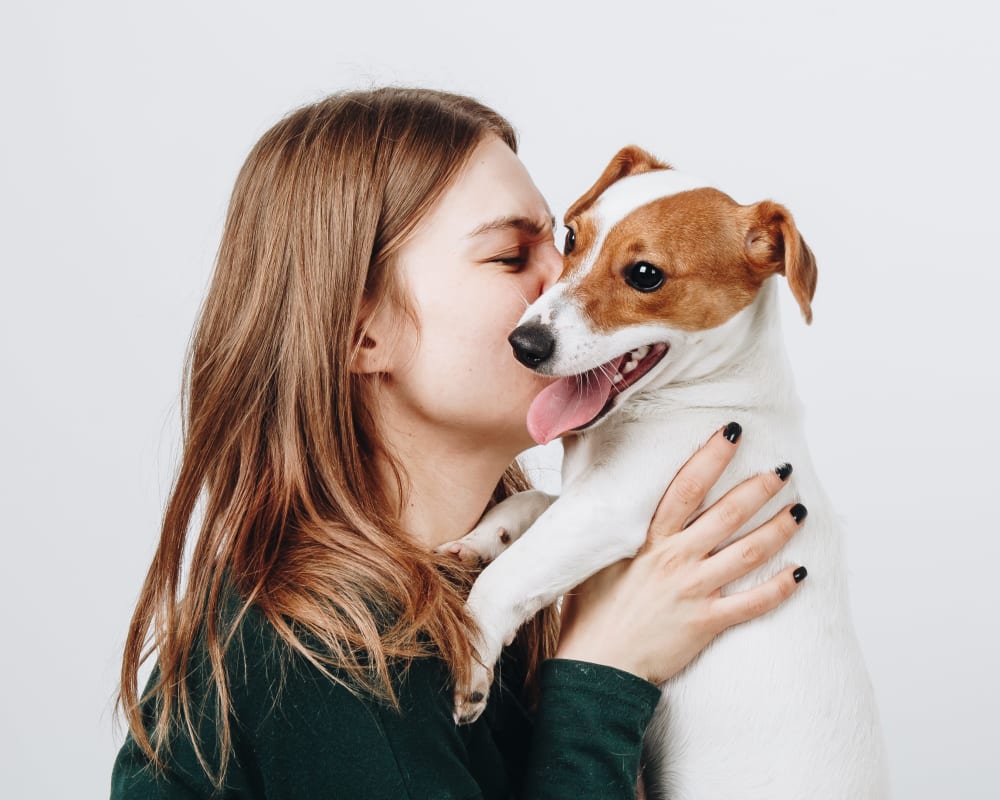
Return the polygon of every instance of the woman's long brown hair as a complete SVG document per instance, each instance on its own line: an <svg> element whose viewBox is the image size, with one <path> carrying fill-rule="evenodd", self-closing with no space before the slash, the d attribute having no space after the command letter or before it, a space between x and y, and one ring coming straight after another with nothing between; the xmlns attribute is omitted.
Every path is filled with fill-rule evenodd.
<svg viewBox="0 0 1000 800"><path fill-rule="evenodd" d="M447 663L455 681L465 680L475 625L463 606L470 579L447 560L425 551L400 526L396 498L405 495L406 478L379 435L377 380L350 372L349 365L364 336L361 312L366 303L390 302L410 311L392 266L394 254L486 134L497 135L516 151L516 134L504 118L470 98L427 90L387 88L335 95L292 112L263 135L242 166L233 191L212 281L194 332L184 376L182 462L165 511L159 543L137 603L124 650L119 700L133 737L157 766L162 764L169 741L177 732L189 735L206 773L221 786L231 745L229 680L225 666L226 650L251 604L261 611L285 642L335 681L396 704L388 662L437 654ZM532 683L539 661L554 651L557 619L547 608L518 635ZM195 659L208 662L218 740L207 750L197 737L202 710L187 679ZM495 489L494 501L530 486L515 461ZM140 697L137 671L153 653L159 665L146 694ZM184 580L186 544L199 505L204 510ZM397 492L384 485L375 468L376 454L391 466ZM242 601L236 614L223 613L231 589ZM142 707L149 702L155 708L149 728ZM219 763L209 764L205 752L222 753Z"/></svg>

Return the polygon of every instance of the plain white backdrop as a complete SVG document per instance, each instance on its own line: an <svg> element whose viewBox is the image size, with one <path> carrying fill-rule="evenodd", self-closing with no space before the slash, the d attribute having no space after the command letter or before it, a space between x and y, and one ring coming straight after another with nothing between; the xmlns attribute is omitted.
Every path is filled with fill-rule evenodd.
<svg viewBox="0 0 1000 800"><path fill-rule="evenodd" d="M336 90L390 83L431 86L473 94L508 116L521 132L522 157L558 217L620 146L635 141L685 171L707 177L744 204L768 197L788 205L818 259L820 275L811 328L786 297L785 327L817 468L846 523L848 563L857 628L878 694L897 798L994 798L1000 796L998 580L1000 535L997 510L998 382L1000 63L995 12L985 2L824 2L544 4L527 3L6 2L0 27L0 265L0 404L0 608L3 644L0 714L0 795L12 798L107 797L112 760L123 736L113 725L112 701L127 623L152 552L178 455L180 378L185 346L210 273L232 182L252 143L286 111ZM535 475L552 487L558 450L549 447Z"/></svg>

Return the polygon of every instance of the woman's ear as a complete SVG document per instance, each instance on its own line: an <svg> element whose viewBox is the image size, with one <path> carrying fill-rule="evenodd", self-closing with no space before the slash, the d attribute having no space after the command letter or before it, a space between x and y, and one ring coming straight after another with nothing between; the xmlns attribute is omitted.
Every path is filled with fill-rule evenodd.
<svg viewBox="0 0 1000 800"><path fill-rule="evenodd" d="M388 373L392 371L396 325L390 302L381 302L371 307L367 303L363 306L355 336L350 371L356 374L365 374Z"/></svg>

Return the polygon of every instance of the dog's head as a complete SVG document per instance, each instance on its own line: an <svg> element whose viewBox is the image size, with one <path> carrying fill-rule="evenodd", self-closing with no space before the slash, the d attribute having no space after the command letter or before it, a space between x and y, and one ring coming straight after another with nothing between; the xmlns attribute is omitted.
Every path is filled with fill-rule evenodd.
<svg viewBox="0 0 1000 800"><path fill-rule="evenodd" d="M565 214L564 270L558 282L527 309L509 339L520 362L543 374L565 378L544 389L532 406L527 424L536 441L547 442L570 430L580 430L595 424L637 390L670 372L669 380L696 380L698 359L717 353L726 340L742 334L735 329L769 277L784 274L807 322L811 322L811 304L818 276L815 261L786 208L767 200L743 207L719 190L676 171L638 147L630 146L619 151L594 185ZM669 370L669 365L687 365L681 370Z"/></svg>

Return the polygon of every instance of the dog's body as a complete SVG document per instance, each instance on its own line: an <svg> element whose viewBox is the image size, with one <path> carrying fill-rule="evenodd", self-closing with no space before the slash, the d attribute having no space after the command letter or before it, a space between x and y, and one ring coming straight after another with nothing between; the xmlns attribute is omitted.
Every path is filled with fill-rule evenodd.
<svg viewBox="0 0 1000 800"><path fill-rule="evenodd" d="M794 468L786 487L728 541L738 539L797 499L808 505L809 520L777 556L723 589L725 595L755 586L789 565L808 564L811 576L794 598L761 617L723 633L685 669L663 686L663 698L644 741L644 781L648 798L835 799L884 798L887 794L884 758L874 699L852 628L836 519L811 465L780 329L776 273L785 273L808 319L816 265L784 209L773 204L741 207L717 191L679 175L636 148L626 148L566 216L579 250L557 285L529 307L512 339L519 358L545 374L586 377L595 386L552 385L529 414L529 428L540 442L564 434L563 494L554 502L536 492L517 495L494 508L460 544L492 561L474 585L468 602L485 635L479 651L490 666L523 621L602 567L638 552L664 487L708 436L733 419L745 430L733 461L704 503L707 507L741 480L790 461ZM491 677L484 667L470 691L459 697L458 716L467 719L481 712L480 693ZM708 243L737 235L747 249L746 264L726 271L717 267L739 248ZM658 271L653 260L671 262L670 289L650 304ZM624 261L630 289L641 298L606 286L621 274ZM703 260L678 254L699 244L716 249ZM514 546L501 549L530 527ZM668 215L674 224L656 227Z"/></svg>

